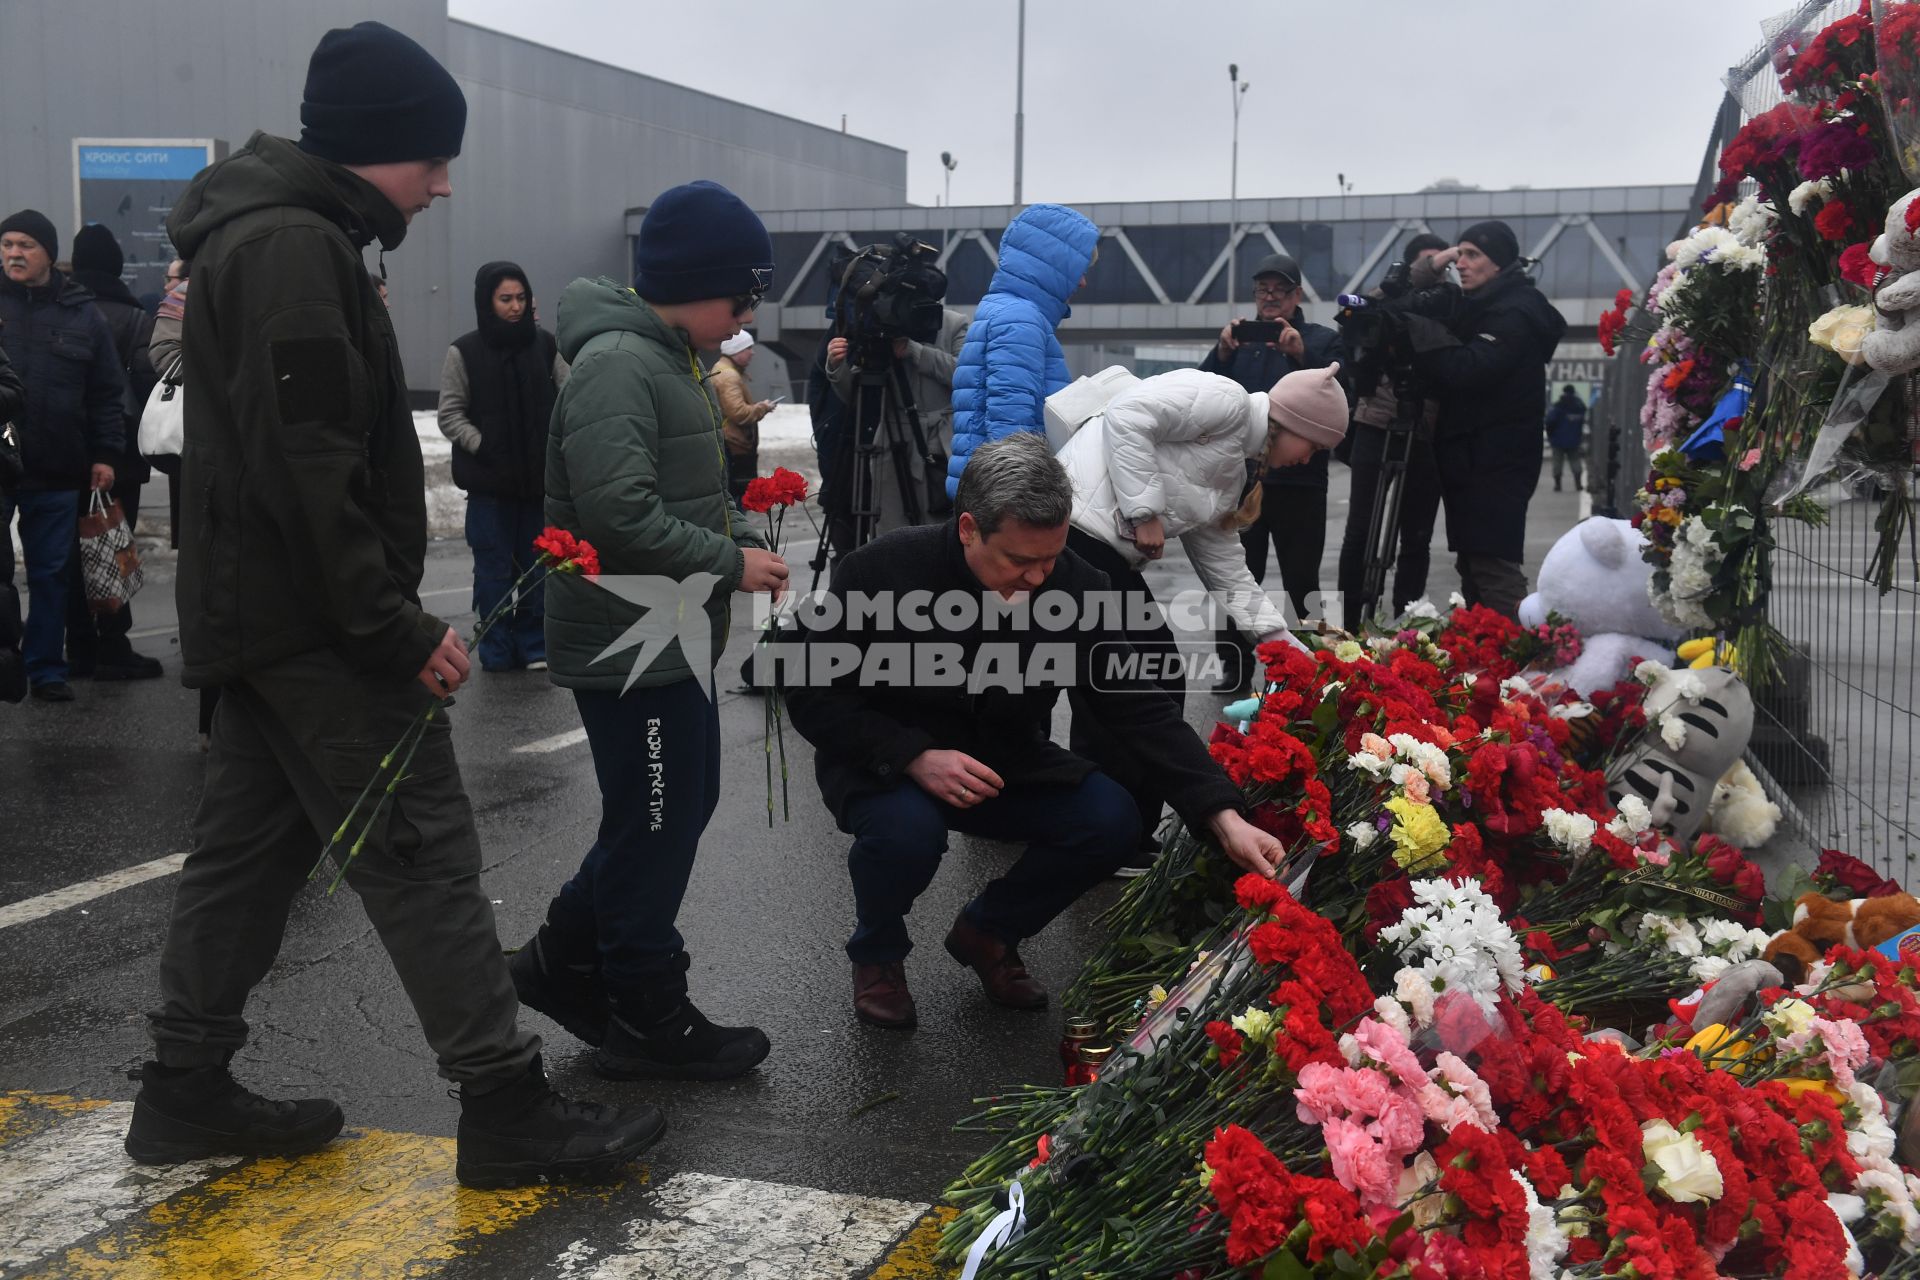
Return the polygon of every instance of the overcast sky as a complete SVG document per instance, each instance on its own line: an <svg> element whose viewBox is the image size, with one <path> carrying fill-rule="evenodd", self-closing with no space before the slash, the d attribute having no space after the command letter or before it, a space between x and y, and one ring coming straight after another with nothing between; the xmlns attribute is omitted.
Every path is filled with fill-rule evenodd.
<svg viewBox="0 0 1920 1280"><path fill-rule="evenodd" d="M1028 0L1024 198L1030 202L1226 197L1230 189L1231 61L1248 83L1240 126L1239 192L1244 196L1331 195L1342 172L1356 193L1412 192L1444 176L1492 188L1693 182L1720 93L1721 76L1760 40L1759 21L1786 8L1785 0L1614 0L1596 5L1544 0L1211 0ZM954 153L953 204L1002 203L1011 200L1017 1L753 0L669 5L658 0L449 0L453 17L837 129L907 150L909 200L930 205L942 194L941 151Z"/></svg>

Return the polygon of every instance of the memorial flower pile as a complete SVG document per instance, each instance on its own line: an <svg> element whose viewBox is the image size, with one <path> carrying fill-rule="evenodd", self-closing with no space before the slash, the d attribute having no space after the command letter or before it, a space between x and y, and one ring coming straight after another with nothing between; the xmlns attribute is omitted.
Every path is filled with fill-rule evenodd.
<svg viewBox="0 0 1920 1280"><path fill-rule="evenodd" d="M1240 875L1183 830L1108 916L1114 935L1066 996L1069 1014L1093 1017L1113 1051L1089 1083L1007 1092L973 1122L1000 1138L948 1193L959 1210L945 1243L956 1259L997 1219L1001 1242L980 1261L979 1276L1363 1277L1764 1276L1907 1276L1920 1241L1920 1184L1895 1135L1920 1083L1920 976L1885 956L1837 948L1798 985L1761 988L1728 1022L1695 1027L1702 995L1765 950L1763 877L1741 851L1711 835L1676 844L1637 796L1610 799L1604 770L1637 736L1661 733L1638 709L1639 682L1580 701L1513 660L1518 628L1481 610L1458 608L1381 637L1262 649L1270 683L1215 734L1213 750L1290 853L1277 878ZM1837 852L1822 860L1818 883L1871 892L1873 871Z"/></svg>

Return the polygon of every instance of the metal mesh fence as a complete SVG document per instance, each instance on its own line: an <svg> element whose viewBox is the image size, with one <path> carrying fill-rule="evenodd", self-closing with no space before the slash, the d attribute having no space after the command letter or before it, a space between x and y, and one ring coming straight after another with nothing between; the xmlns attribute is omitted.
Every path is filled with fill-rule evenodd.
<svg viewBox="0 0 1920 1280"><path fill-rule="evenodd" d="M1909 547L1902 550L1891 590L1884 592L1869 574L1889 481L1871 476L1835 474L1815 491L1830 515L1824 528L1783 520L1773 526L1777 542L1769 616L1790 647L1779 681L1756 692L1756 726L1750 760L1787 817L1775 845L1784 856L1803 857L1824 846L1844 849L1905 884L1913 885L1920 852L1916 743L1920 738L1920 672L1916 670L1916 636L1920 636L1920 586ZM1647 371L1636 358L1649 327L1644 321L1630 328L1610 369L1599 414L1607 432L1594 445L1595 506L1601 512L1629 516L1648 471L1639 421ZM1708 144L1698 195L1703 200L1717 176L1717 153L1744 121L1783 100L1770 55L1784 36L1816 30L1856 8L1855 0L1815 0L1797 5L1764 25L1761 45L1727 74L1727 99Z"/></svg>

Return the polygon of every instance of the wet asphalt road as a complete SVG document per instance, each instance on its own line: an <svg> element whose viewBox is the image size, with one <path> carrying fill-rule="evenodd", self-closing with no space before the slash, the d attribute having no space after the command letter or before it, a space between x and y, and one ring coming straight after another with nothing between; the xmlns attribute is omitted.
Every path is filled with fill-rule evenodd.
<svg viewBox="0 0 1920 1280"><path fill-rule="evenodd" d="M706 836L680 922L693 958L692 991L710 1017L763 1026L775 1046L766 1065L742 1081L717 1085L612 1084L591 1075L580 1044L536 1013L523 1015L546 1041L549 1070L561 1090L608 1100L648 1099L666 1109L672 1126L655 1166L911 1200L931 1200L976 1151L976 1139L952 1131L974 1098L1009 1082L1057 1077L1058 1011L1022 1015L986 1004L972 976L948 959L939 942L958 908L1015 850L957 836L939 877L913 913L918 949L908 964L923 1020L914 1033L877 1032L853 1020L843 940L853 921L841 836L818 800L807 744L789 729L792 819L768 826L762 702L722 692L724 799ZM188 848L204 760L196 736L197 694L179 686L169 564L153 559L135 612L137 647L167 664L165 680L77 686L76 704L0 706L0 904L13 903ZM329 898L318 883L297 899L280 960L247 1009L255 1033L235 1072L266 1094L334 1096L353 1125L451 1136L457 1117L402 991L350 890ZM123 1100L135 1091L125 1073L141 1062L174 877L164 876L0 932L0 1087ZM453 709L457 749L486 853L485 880L506 946L522 943L591 841L600 806L585 742L547 753L513 754L512 748L578 728L572 697L534 673L476 675ZM1090 946L1089 921L1118 889L1107 885L1023 949L1038 975L1062 988ZM469 624L465 546L437 543L423 588L428 606L463 630ZM738 618L735 640L719 670L723 690L748 645Z"/></svg>

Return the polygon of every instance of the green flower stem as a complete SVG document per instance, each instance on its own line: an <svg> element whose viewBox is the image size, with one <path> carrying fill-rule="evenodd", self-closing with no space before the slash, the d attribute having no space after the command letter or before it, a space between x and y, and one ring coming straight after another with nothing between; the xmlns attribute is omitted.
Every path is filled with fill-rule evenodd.
<svg viewBox="0 0 1920 1280"><path fill-rule="evenodd" d="M441 703L435 702L408 730L394 750L388 753L388 760L404 747L404 752L374 808L351 846L327 892L329 896L337 890L353 860L362 852L366 842L387 806L392 800L400 784L408 775L407 770L430 725L441 709Z"/></svg>

